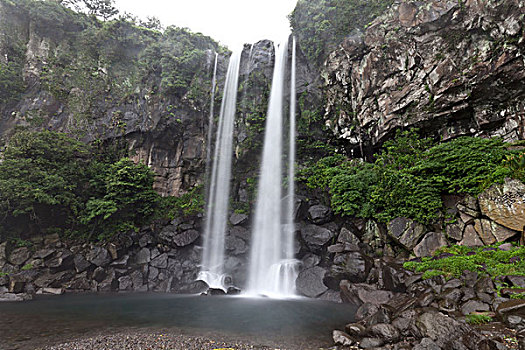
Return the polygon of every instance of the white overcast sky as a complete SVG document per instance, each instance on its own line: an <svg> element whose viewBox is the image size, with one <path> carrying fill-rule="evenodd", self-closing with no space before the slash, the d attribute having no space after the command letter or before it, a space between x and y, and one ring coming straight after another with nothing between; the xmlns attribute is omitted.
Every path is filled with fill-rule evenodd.
<svg viewBox="0 0 525 350"><path fill-rule="evenodd" d="M253 43L262 39L268 39L277 40L282 38L290 31L287 16L294 8L297 0L116 0L116 5L121 12L128 12L144 20L148 16L155 16L159 18L164 26L173 25L189 28L193 31L209 36L232 49L246 43Z"/></svg>

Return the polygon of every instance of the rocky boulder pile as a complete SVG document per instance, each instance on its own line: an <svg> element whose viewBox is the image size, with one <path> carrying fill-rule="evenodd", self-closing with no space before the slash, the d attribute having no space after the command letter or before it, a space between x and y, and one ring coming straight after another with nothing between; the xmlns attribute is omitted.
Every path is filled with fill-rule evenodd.
<svg viewBox="0 0 525 350"><path fill-rule="evenodd" d="M514 289L503 290L499 297L494 283L489 277L479 275L475 272L464 272L460 278L447 280L442 276L437 276L424 280L421 275L402 269L402 260L388 259L376 259L362 283L353 283L349 280L342 280L339 285L341 300L359 306L355 316L355 322L347 324L344 331L338 330L333 332L334 343L343 346L355 346L365 349L455 349L507 349L506 337L516 337L523 345L525 325L525 299L510 299L511 293L517 293L525 287L525 276L505 276L500 279ZM466 323L466 316L475 314L491 315L495 321L490 329L477 328Z"/></svg>

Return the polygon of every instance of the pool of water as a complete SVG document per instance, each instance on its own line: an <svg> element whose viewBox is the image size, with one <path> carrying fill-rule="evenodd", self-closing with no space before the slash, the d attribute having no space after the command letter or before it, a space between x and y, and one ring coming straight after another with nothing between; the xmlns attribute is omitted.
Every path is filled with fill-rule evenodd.
<svg viewBox="0 0 525 350"><path fill-rule="evenodd" d="M260 345L301 348L302 344L309 344L312 348L331 345L331 331L336 328L340 329L353 320L356 308L347 304L338 304L307 299L289 300L277 300L261 298L185 296L165 294L119 294L117 295L68 295L48 297L38 297L32 301L20 303L0 303L0 349L33 349L38 346L50 345L93 334L115 333L123 329L168 329L172 332L218 337L222 335L228 339L248 340Z"/></svg>

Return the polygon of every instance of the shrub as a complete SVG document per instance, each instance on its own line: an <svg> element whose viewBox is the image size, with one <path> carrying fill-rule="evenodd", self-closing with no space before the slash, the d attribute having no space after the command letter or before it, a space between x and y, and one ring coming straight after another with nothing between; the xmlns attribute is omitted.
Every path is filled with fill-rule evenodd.
<svg viewBox="0 0 525 350"><path fill-rule="evenodd" d="M488 315L484 314L470 314L466 316L466 321L468 324L475 325L479 325L489 323L493 321L492 317Z"/></svg>
<svg viewBox="0 0 525 350"><path fill-rule="evenodd" d="M320 160L315 164L301 171L299 177L308 187L324 190L329 194L333 211L339 214L367 218L374 218L382 222L387 222L397 217L407 217L424 224L432 223L438 219L443 206L442 194L467 194L476 195L495 182L502 182L505 177L511 175L519 178L523 174L520 163L523 156L509 151L500 139L486 139L470 137L461 137L442 144L436 144L430 139L419 137L415 128L408 131L398 131L393 139L384 143L375 163L362 163L347 160L343 155L330 156Z"/></svg>

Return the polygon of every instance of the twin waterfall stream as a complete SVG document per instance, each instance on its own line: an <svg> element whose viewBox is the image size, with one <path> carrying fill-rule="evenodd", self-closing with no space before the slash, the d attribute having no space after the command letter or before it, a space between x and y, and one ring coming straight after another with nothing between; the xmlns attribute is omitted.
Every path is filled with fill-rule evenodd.
<svg viewBox="0 0 525 350"><path fill-rule="evenodd" d="M294 258L294 195L296 84L296 43L293 39L291 64L289 64L289 42L287 38L275 48L275 63L265 129L264 143L258 185L257 198L252 226L251 247L248 270L248 279L243 294L249 296L265 296L273 298L287 298L295 296L295 281L297 277L297 262ZM232 285L232 279L224 272L225 252L225 244L232 172L233 136L241 55L240 51L232 54L228 68L212 159L210 150L208 160L209 189L207 195L207 202L202 263L198 279L207 283L210 288L227 290ZM286 134L285 128L286 92L286 76L290 76L289 129ZM208 144L212 142L213 110L211 108ZM216 76L217 57L216 56L213 82L212 101L213 105ZM285 140L289 141L286 149ZM282 160L287 158L287 164Z"/></svg>

